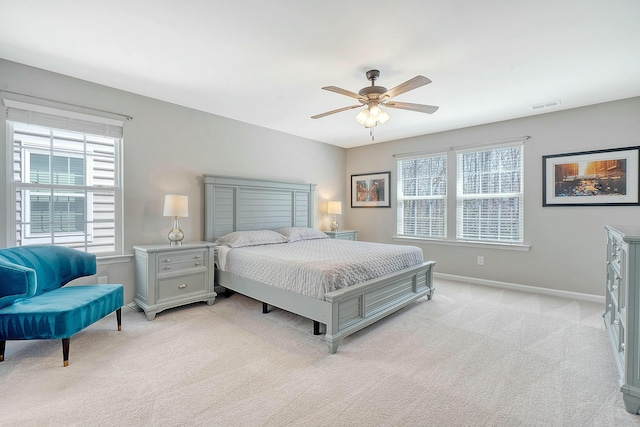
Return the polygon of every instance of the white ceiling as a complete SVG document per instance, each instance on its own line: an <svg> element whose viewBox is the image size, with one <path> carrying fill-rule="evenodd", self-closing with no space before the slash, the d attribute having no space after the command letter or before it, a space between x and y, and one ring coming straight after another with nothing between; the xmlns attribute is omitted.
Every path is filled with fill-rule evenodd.
<svg viewBox="0 0 640 427"><path fill-rule="evenodd" d="M324 86L336 86L355 92L369 85L364 73L374 67L382 72L377 84L389 89L421 73L434 82L399 96L393 100L441 106L433 115L389 108L392 120L375 129L375 143L576 107L640 95L640 2L636 0L439 0L268 0L172 0L48 1L2 0L0 7L0 57L10 60L337 146L353 147L372 143L369 131L355 122L356 109L313 120L312 115L358 103L346 96L320 89ZM560 100L560 106L532 111L531 105Z"/></svg>

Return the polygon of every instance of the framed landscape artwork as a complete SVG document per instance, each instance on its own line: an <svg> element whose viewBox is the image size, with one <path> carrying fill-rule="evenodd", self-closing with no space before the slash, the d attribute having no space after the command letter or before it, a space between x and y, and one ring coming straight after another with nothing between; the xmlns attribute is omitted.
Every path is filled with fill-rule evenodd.
<svg viewBox="0 0 640 427"><path fill-rule="evenodd" d="M640 186L639 161L640 146L620 148L543 156L543 206L599 206L622 205L640 205L639 190Z"/></svg>
<svg viewBox="0 0 640 427"><path fill-rule="evenodd" d="M377 173L351 175L351 207L390 207L390 172L379 172Z"/></svg>

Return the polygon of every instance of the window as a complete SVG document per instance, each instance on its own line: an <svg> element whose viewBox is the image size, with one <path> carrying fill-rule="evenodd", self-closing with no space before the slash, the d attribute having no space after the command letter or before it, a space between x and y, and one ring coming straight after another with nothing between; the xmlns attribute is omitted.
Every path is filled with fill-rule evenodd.
<svg viewBox="0 0 640 427"><path fill-rule="evenodd" d="M438 154L419 158L401 159L397 161L397 231L398 235L435 238L446 238L446 201L447 193L446 189L447 161L446 154Z"/></svg>
<svg viewBox="0 0 640 427"><path fill-rule="evenodd" d="M523 203L523 143L527 136L492 146L485 145L457 150L453 148L445 153L397 155L397 236L459 241L490 243L520 244L524 242ZM448 216L448 206L455 206L455 224ZM447 193L447 178L454 184L455 192ZM455 171L447 172L447 163L455 165Z"/></svg>
<svg viewBox="0 0 640 427"><path fill-rule="evenodd" d="M4 99L7 108L7 127L12 147L9 169L13 172L11 176L8 207L11 225L15 232L9 239L9 243L16 246L39 244L49 244L66 246L101 255L122 254L122 222L121 215L122 197L120 173L122 126L105 123L97 116L96 121L88 120L86 115L80 118L70 117L64 112L47 108L45 113L37 105L26 107L21 103L18 107Z"/></svg>
<svg viewBox="0 0 640 427"><path fill-rule="evenodd" d="M512 146L491 147L457 152L457 212L456 239L511 243L523 243L523 164L522 160L523 144Z"/></svg>

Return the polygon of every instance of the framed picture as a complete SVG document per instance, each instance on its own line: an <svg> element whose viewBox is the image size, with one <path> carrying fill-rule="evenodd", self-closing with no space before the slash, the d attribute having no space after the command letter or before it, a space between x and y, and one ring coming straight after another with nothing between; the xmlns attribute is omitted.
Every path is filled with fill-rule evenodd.
<svg viewBox="0 0 640 427"><path fill-rule="evenodd" d="M639 159L640 147L626 147L621 148L543 156L543 206L599 206L622 205L640 205L639 190L640 186L639 169Z"/></svg>
<svg viewBox="0 0 640 427"><path fill-rule="evenodd" d="M360 207L390 207L390 172L379 172L377 173L351 175L351 207L355 208Z"/></svg>

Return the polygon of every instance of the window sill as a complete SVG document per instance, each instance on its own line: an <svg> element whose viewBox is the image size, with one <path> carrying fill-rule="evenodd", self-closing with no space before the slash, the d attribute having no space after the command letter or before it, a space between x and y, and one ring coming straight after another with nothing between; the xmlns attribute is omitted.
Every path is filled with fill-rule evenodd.
<svg viewBox="0 0 640 427"><path fill-rule="evenodd" d="M444 240L424 238L399 236L393 236L392 240L400 242L413 243L418 243L439 245L452 246L498 249L501 250L524 251L529 251L532 246L525 244L512 244L488 242L479 242L459 240Z"/></svg>
<svg viewBox="0 0 640 427"><path fill-rule="evenodd" d="M121 254L123 255L119 255L97 256L97 262L99 265L103 265L121 263L129 262L134 256L134 254Z"/></svg>

